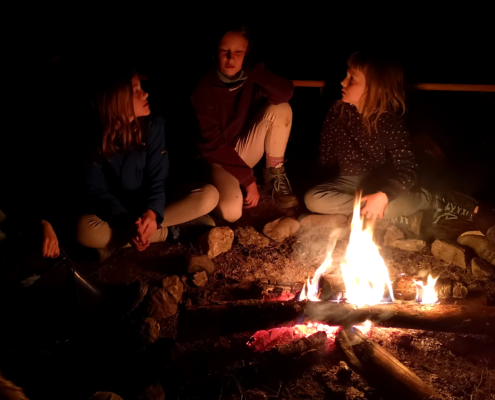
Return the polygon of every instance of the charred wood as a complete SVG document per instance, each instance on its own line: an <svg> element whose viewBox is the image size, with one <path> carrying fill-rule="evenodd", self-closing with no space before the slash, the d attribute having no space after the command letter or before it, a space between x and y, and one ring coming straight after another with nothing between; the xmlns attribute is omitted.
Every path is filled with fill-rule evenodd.
<svg viewBox="0 0 495 400"><path fill-rule="evenodd" d="M397 398L415 400L424 400L437 398L438 394L435 389L428 385L390 353L367 337L358 329L342 329L336 339L337 343L343 350L351 367L357 372L361 374L381 388L383 392L387 397L395 399Z"/></svg>
<svg viewBox="0 0 495 400"><path fill-rule="evenodd" d="M217 305L201 306L187 306L180 311L178 326L178 341L192 341L244 332L263 330L281 326L291 326L306 321L319 322L334 326L338 325L348 327L370 320L375 326L390 327L461 333L482 334L495 335L495 307L468 307L451 305L385 304L354 309L352 305L328 302L299 302L295 301L275 302L248 301Z"/></svg>

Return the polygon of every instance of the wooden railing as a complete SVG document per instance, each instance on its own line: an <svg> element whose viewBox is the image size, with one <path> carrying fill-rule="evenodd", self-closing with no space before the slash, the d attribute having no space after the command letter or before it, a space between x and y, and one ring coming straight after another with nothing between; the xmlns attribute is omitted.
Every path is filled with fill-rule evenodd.
<svg viewBox="0 0 495 400"><path fill-rule="evenodd" d="M406 89L414 90L437 91L452 91L475 92L495 92L495 85L486 85L464 84L449 84L427 83L413 83L411 84L406 84ZM295 87L325 88L326 83L325 81L301 80L292 80Z"/></svg>

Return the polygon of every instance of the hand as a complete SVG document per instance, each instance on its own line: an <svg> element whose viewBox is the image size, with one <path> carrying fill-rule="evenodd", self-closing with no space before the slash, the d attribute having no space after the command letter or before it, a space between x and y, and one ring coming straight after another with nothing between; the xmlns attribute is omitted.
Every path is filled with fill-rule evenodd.
<svg viewBox="0 0 495 400"><path fill-rule="evenodd" d="M60 254L60 252L58 240L54 230L52 226L48 221L43 220L41 221L43 234L42 250L42 254L44 258L57 258Z"/></svg>
<svg viewBox="0 0 495 400"><path fill-rule="evenodd" d="M259 201L260 196L258 190L256 183L256 181L255 181L246 187L246 196L244 200L244 209L253 208L257 206Z"/></svg>
<svg viewBox="0 0 495 400"><path fill-rule="evenodd" d="M156 220L156 213L149 209L135 222L136 230L136 236L131 239L132 243L138 251L142 251L146 249L150 244L149 240L156 231L158 227Z"/></svg>
<svg viewBox="0 0 495 400"><path fill-rule="evenodd" d="M366 216L366 218L370 219L383 218L384 212L386 207L388 203L388 198L384 192L380 192L365 196L361 198L361 202L366 202L366 205L361 209L361 214Z"/></svg>

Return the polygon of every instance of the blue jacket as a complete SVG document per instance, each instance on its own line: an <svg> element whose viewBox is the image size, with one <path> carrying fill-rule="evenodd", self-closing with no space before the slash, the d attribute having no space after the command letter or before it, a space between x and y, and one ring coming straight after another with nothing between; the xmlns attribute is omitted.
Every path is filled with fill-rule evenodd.
<svg viewBox="0 0 495 400"><path fill-rule="evenodd" d="M135 219L148 209L153 210L157 216L157 223L160 224L163 220L165 204L165 180L168 174L169 160L165 145L165 132L164 119L160 117L150 118L149 128L145 138L144 148L125 154L114 154L108 162L98 163L91 161L85 163L85 180L91 206L91 212L96 214L101 218L109 222L114 221Z"/></svg>

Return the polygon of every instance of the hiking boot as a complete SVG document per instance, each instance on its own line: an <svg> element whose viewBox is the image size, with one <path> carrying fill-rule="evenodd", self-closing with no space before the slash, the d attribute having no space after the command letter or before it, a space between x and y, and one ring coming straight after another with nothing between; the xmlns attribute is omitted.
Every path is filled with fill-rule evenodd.
<svg viewBox="0 0 495 400"><path fill-rule="evenodd" d="M298 206L298 201L296 197L293 193L290 184L286 175L284 166L279 168L265 168L263 172L265 185L270 192L273 199L281 208L289 208Z"/></svg>
<svg viewBox="0 0 495 400"><path fill-rule="evenodd" d="M452 220L461 218L470 222L473 222L474 211L478 205L477 201L466 195L453 191L446 191L443 193L436 195L437 209L433 219L434 219L433 223L436 224L441 218L445 218L447 220Z"/></svg>
<svg viewBox="0 0 495 400"><path fill-rule="evenodd" d="M463 234L458 237L457 242L462 245L467 246L473 249L477 255L490 263L495 266L495 244L491 243L485 236L479 235L469 235Z"/></svg>
<svg viewBox="0 0 495 400"><path fill-rule="evenodd" d="M413 233L417 235L421 235L424 222L424 211L418 211L409 216L402 216L390 219L389 222L397 227L403 231L408 232L406 231Z"/></svg>

